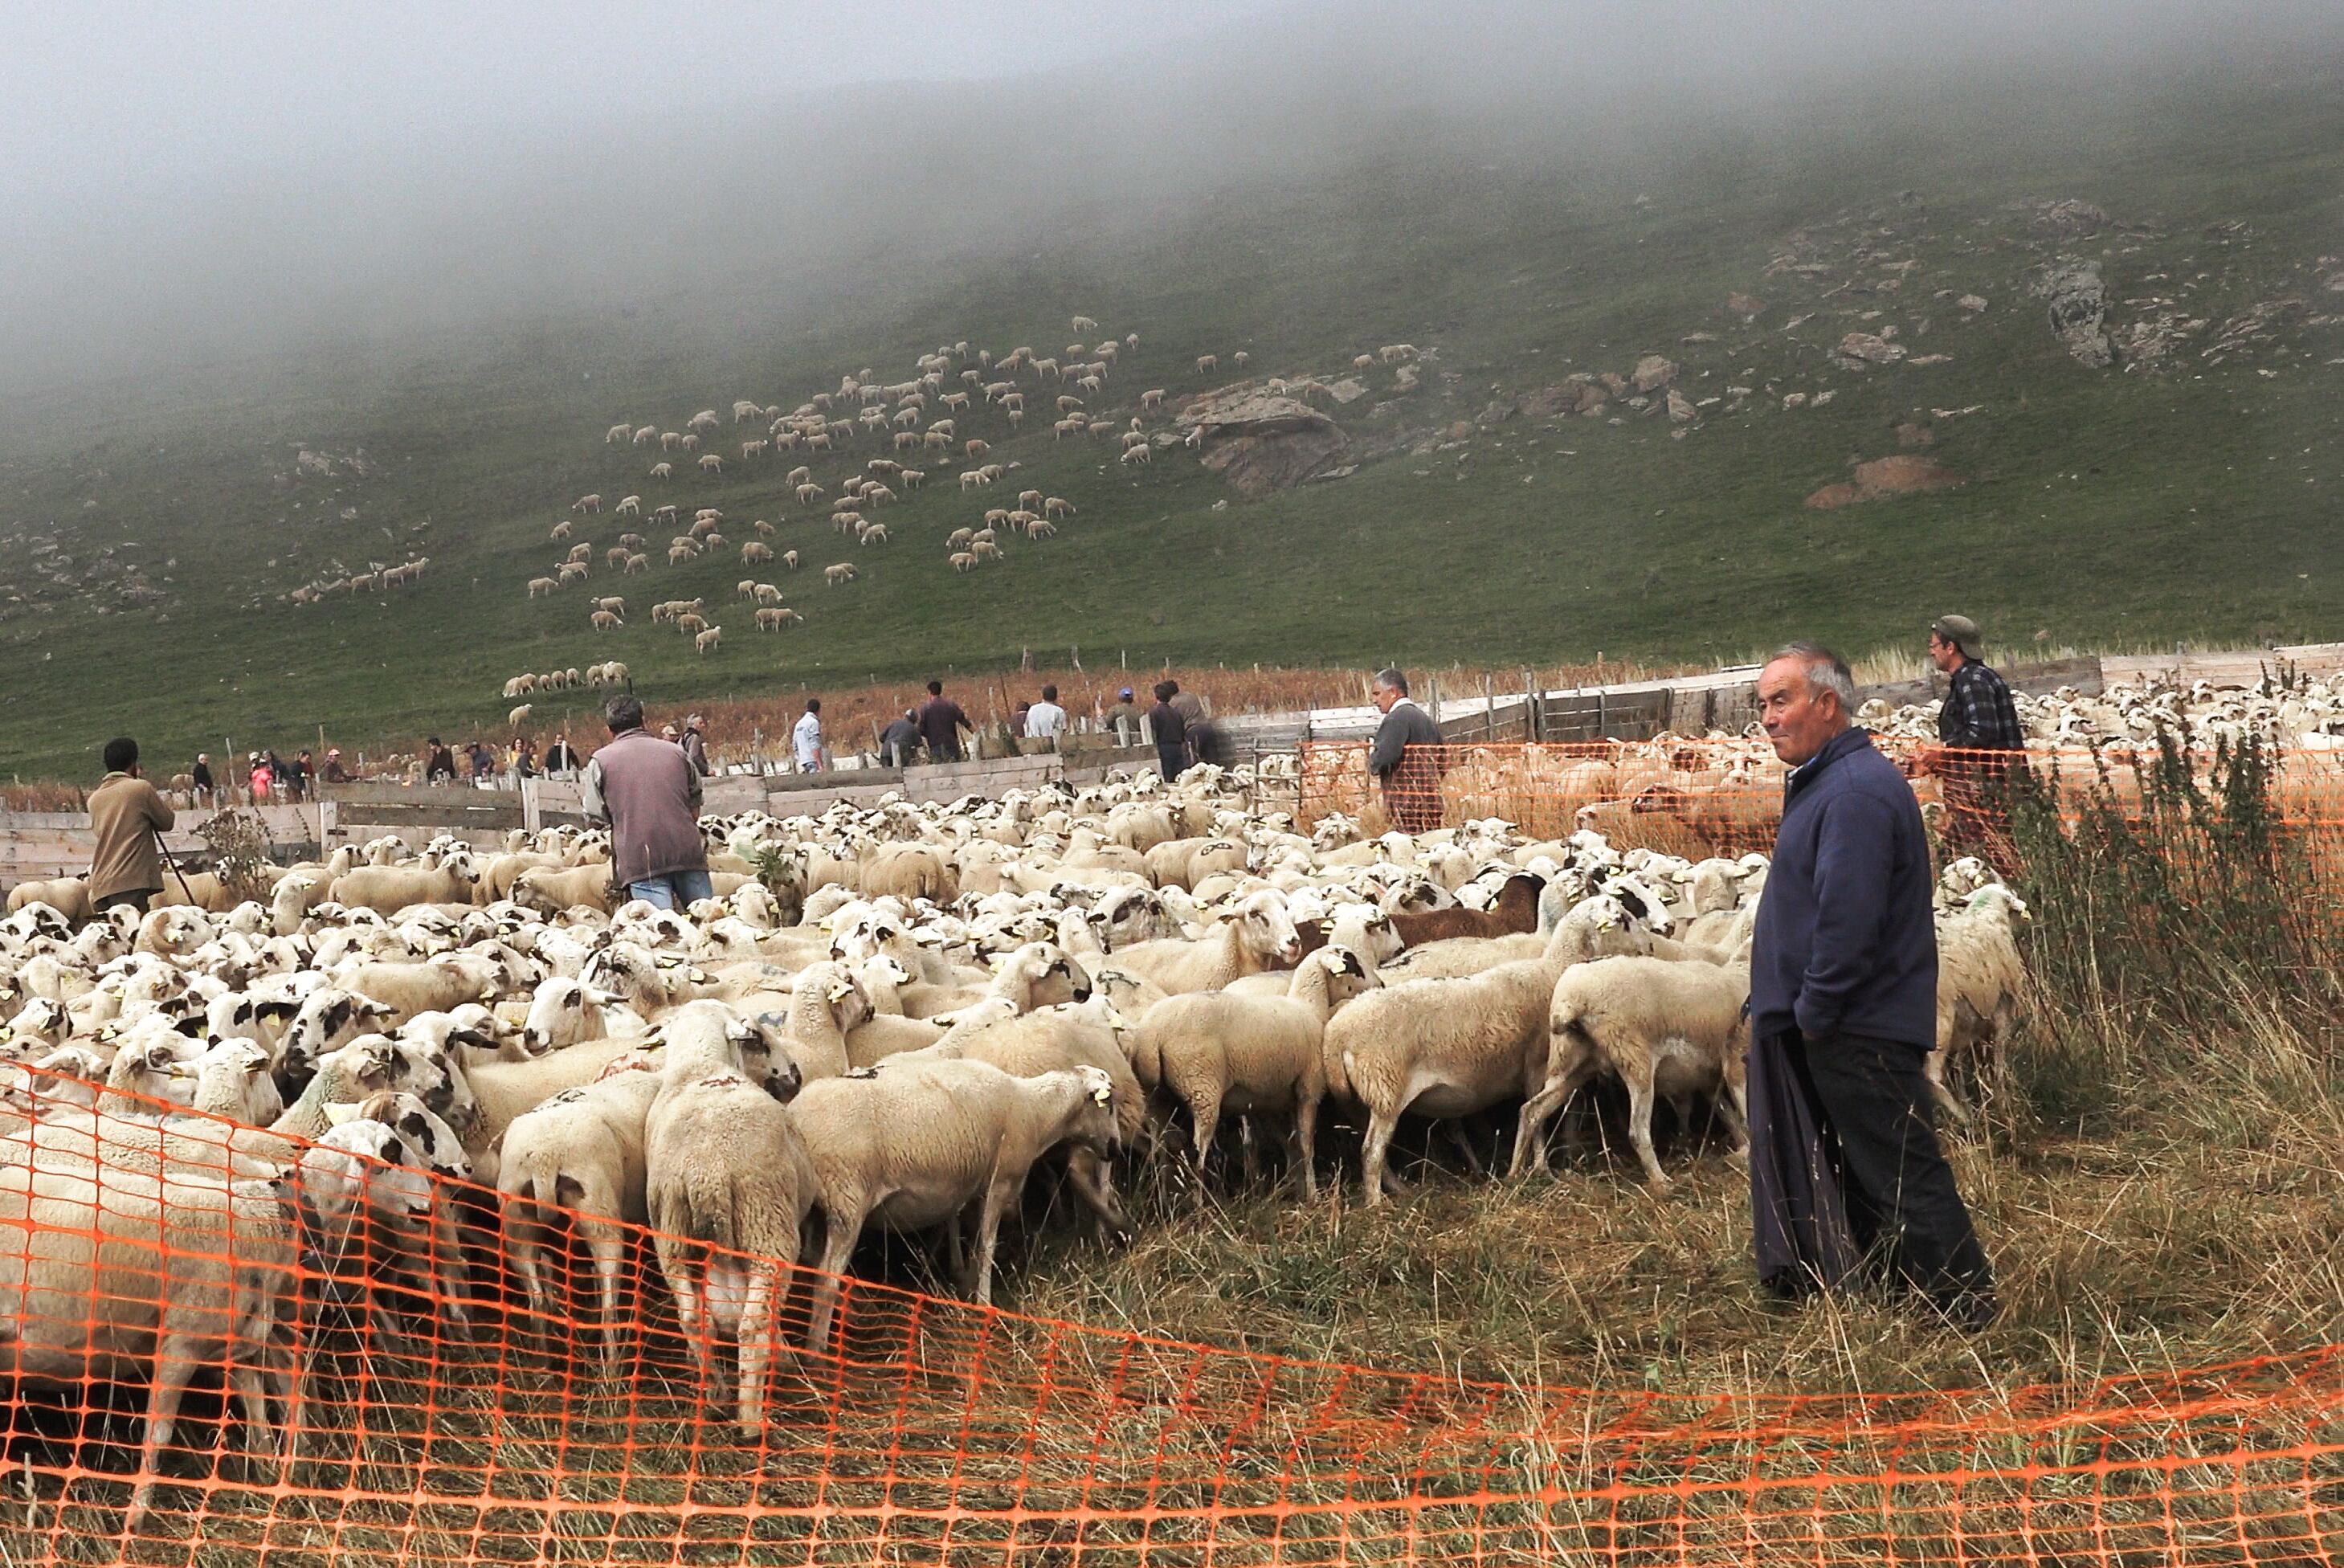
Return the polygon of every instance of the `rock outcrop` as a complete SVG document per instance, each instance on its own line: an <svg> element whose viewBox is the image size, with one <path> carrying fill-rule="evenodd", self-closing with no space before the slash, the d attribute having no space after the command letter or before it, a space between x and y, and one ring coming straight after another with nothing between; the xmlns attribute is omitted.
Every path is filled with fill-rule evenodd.
<svg viewBox="0 0 2344 1568"><path fill-rule="evenodd" d="M2050 325L2074 359L2090 369L2105 369L2114 361L2114 349L2104 326L2107 302L2098 261L2064 261L2051 266L2035 286L2035 293L2047 300Z"/></svg>
<svg viewBox="0 0 2344 1568"><path fill-rule="evenodd" d="M1242 497L1257 499L1291 487L1333 467L1350 450L1350 441L1329 416L1295 399L1271 394L1254 387L1238 387L1207 394L1181 410L1175 422L1184 432L1197 432L1202 466L1221 475Z"/></svg>

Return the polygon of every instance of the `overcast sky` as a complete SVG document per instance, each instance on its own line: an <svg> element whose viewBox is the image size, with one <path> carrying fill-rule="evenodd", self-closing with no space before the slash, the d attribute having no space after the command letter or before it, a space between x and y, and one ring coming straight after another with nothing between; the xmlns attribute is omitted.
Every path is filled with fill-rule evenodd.
<svg viewBox="0 0 2344 1568"><path fill-rule="evenodd" d="M1830 76L1859 81L1884 65L1960 75L2069 61L2096 72L2154 52L2216 64L2246 35L2337 21L2344 0L942 0L661 5L511 0L289 3L282 0L0 1L7 69L0 126L0 374L18 380L192 348L298 336L370 309L377 325L618 298L688 256L701 272L730 257L781 258L825 214L857 232L934 212L937 228L962 236L1005 206L1107 191L1173 207L1200 181L1232 172L1299 173L1381 136L1405 138L1457 116L1535 130L1578 116L1612 131L1629 109L1679 126L1733 100L1815 92Z"/></svg>

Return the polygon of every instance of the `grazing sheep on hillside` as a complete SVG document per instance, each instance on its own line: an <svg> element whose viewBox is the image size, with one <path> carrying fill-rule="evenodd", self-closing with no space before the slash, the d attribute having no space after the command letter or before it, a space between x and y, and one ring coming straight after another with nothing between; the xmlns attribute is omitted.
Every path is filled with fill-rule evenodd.
<svg viewBox="0 0 2344 1568"><path fill-rule="evenodd" d="M835 586L854 581L857 574L857 570L852 562L839 562L825 566L824 572L826 586Z"/></svg>
<svg viewBox="0 0 2344 1568"><path fill-rule="evenodd" d="M713 651L720 645L722 630L721 626L712 626L696 634L694 641L695 653L704 655Z"/></svg>

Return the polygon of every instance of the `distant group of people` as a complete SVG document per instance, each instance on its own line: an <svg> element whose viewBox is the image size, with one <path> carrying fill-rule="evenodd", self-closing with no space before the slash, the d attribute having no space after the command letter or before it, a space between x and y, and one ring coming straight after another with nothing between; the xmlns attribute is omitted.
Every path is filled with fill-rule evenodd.
<svg viewBox="0 0 2344 1568"><path fill-rule="evenodd" d="M1168 678L1154 685L1155 706L1143 711L1136 703L1134 687L1121 687L1117 702L1101 714L1102 728L1127 746L1139 741L1144 732L1153 739L1162 776L1172 780L1198 762L1228 762L1226 740L1207 714L1203 701ZM968 756L964 736L978 733L965 710L945 693L941 680L930 680L926 702L907 708L881 730L878 739L881 761L886 765L959 763ZM1056 684L1045 683L1037 700L1021 700L1013 709L1007 733L1012 743L1034 743L1044 748L1058 747L1069 730L1069 716Z"/></svg>
<svg viewBox="0 0 2344 1568"><path fill-rule="evenodd" d="M449 784L468 782L483 788L493 784L500 774L515 786L521 779L541 777L563 780L574 779L584 762L565 731L560 732L540 758L533 738L520 735L503 748L475 739L468 742L459 750L451 749L437 735L429 736L425 743L424 782L428 784ZM673 740L676 733L672 724L667 727L667 736Z"/></svg>
<svg viewBox="0 0 2344 1568"><path fill-rule="evenodd" d="M328 748L321 764L308 749L300 750L288 761L271 749L249 751L242 767L226 767L224 779L214 772L208 752L197 753L187 774L188 792L195 805L207 808L232 803L238 792L252 804L300 804L312 796L318 785L350 782L338 748Z"/></svg>

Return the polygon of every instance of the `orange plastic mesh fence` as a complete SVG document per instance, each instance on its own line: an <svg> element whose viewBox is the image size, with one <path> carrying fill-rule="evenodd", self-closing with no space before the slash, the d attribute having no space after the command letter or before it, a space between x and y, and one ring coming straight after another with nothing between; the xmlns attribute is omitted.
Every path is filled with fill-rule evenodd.
<svg viewBox="0 0 2344 1568"><path fill-rule="evenodd" d="M1642 845L1691 857L1770 851L1781 816L1784 770L1763 741L1682 741L1665 738L1646 743L1462 744L1409 747L1397 802L1369 773L1366 742L1305 743L1299 755L1300 820L1308 826L1341 813L1371 832L1399 824L1418 829L1498 816L1536 838L1561 838L1582 827L1602 832L1616 848ZM2344 750L2281 749L2271 767L2268 799L2278 820L2327 868L2344 870ZM2054 788L2064 816L2071 823L2090 809L2111 809L2128 821L2141 821L2157 754L2146 746L2122 752L2034 748L2026 756L2031 775ZM1956 828L1971 799L1964 795L1965 775L2000 764L2008 754L1956 752L1884 736L1875 742L1906 771L1927 814ZM2204 747L2180 759L2201 789L2214 780L2215 753ZM1402 824L1411 789L1422 818Z"/></svg>
<svg viewBox="0 0 2344 1568"><path fill-rule="evenodd" d="M1263 1357L1029 1318L848 1280L842 1339L822 1351L802 1346L811 1272L790 1270L776 1310L699 1343L725 1370L740 1338L775 1348L760 1427L748 1434L693 1364L647 1234L621 1227L617 1356L606 1364L588 1269L573 1261L542 1308L529 1308L505 1268L493 1193L440 1182L429 1194L455 1224L433 1224L389 1169L226 1183L225 1123L176 1123L164 1149L151 1123L78 1113L88 1096L55 1083L5 1168L0 1332L22 1396L13 1404L0 1541L7 1563L382 1563L1160 1564L1938 1563L2304 1564L2344 1558L2344 1348L2082 1388L1875 1395L1696 1395L1500 1384ZM375 1219L346 1227L333 1218L356 1191ZM154 1481L152 1503L131 1527L133 1488ZM247 1128L232 1135L249 1152L285 1151Z"/></svg>

